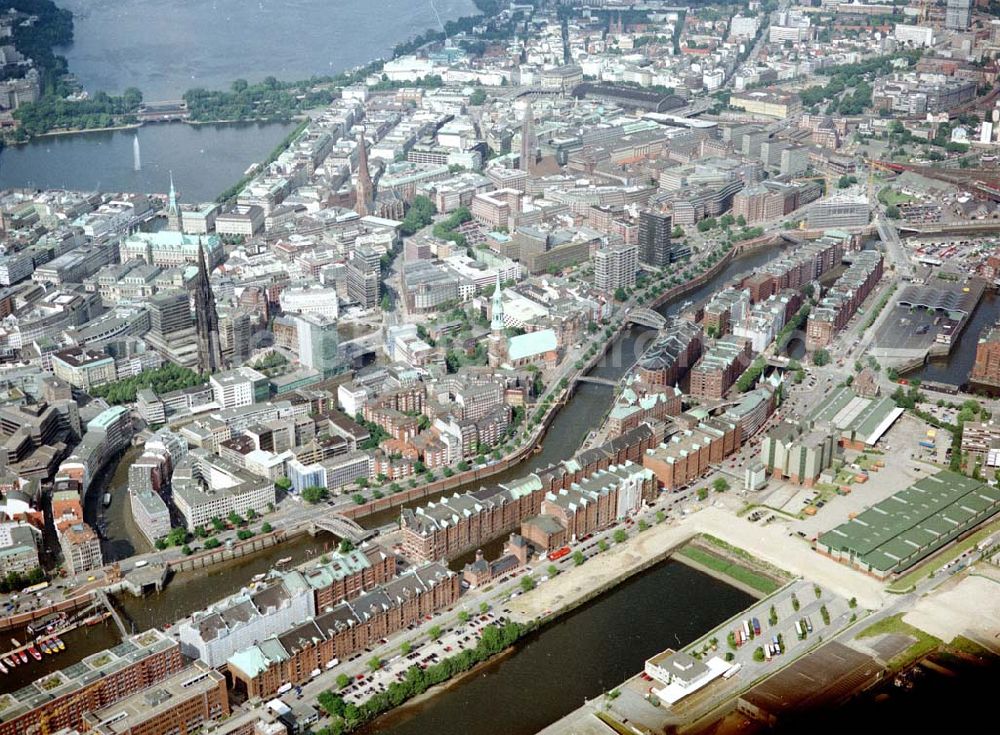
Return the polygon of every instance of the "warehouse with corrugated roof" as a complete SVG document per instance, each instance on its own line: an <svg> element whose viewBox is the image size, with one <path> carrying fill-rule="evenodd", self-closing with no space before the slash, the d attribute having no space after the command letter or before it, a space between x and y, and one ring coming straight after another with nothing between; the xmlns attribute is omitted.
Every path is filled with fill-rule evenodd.
<svg viewBox="0 0 1000 735"><path fill-rule="evenodd" d="M922 479L911 486L889 497L850 520L819 536L816 547L821 553L882 579L907 569L1000 511L1000 489L950 471L944 471Z"/></svg>

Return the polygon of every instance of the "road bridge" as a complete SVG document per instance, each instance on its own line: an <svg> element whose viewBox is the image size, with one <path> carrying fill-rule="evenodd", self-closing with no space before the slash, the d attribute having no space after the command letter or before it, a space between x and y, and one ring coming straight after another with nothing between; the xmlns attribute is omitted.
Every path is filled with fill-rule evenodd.
<svg viewBox="0 0 1000 735"><path fill-rule="evenodd" d="M596 376L579 375L575 378L576 382L589 383L614 387L618 385L617 381L605 378L596 377Z"/></svg>
<svg viewBox="0 0 1000 735"><path fill-rule="evenodd" d="M647 308L641 307L635 307L629 313L627 317L628 322L656 329L662 329L666 324L666 318L657 312Z"/></svg>
<svg viewBox="0 0 1000 735"><path fill-rule="evenodd" d="M311 523L311 530L313 534L318 530L323 530L341 538L349 540L352 544L358 544L374 535L377 531L365 529L354 521L335 511L331 511L314 518Z"/></svg>

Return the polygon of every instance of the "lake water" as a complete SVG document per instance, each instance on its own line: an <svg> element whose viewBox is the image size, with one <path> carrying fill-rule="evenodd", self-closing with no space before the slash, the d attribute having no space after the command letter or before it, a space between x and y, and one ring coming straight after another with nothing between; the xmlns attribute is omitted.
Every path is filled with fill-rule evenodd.
<svg viewBox="0 0 1000 735"><path fill-rule="evenodd" d="M472 0L58 0L75 14L75 42L61 51L87 91L120 92L129 85L140 88L148 101L177 99L190 87L227 88L235 78L257 81L271 75L287 81L335 73L389 54L393 46L442 22L476 12ZM148 124L139 130L142 170L133 171L133 131L111 131L40 138L26 145L6 147L0 155L0 188L13 187L166 193L171 169L183 201L210 201L238 180L250 165L263 159L294 128L290 123L188 126L184 124Z"/></svg>
<svg viewBox="0 0 1000 735"><path fill-rule="evenodd" d="M117 192L168 192L171 170L182 201L211 201L238 180L249 166L264 159L295 126L291 123L245 123L218 125L190 125L183 123L159 123L144 126L137 130L104 131L38 138L24 145L6 147L0 155L0 187L55 188ZM137 134L140 142L141 171L134 171L133 140Z"/></svg>
<svg viewBox="0 0 1000 735"><path fill-rule="evenodd" d="M176 99L191 87L227 88L236 77L256 81L270 75L287 81L331 74L389 55L393 46L445 21L476 13L472 0L58 0L59 4L73 11L75 18L74 44L60 51L87 91L120 92L128 86L138 87L149 101Z"/></svg>

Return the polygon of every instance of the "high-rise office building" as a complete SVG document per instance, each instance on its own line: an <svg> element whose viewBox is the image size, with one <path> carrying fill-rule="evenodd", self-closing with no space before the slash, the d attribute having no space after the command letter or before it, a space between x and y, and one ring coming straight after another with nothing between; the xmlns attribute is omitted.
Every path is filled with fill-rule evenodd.
<svg viewBox="0 0 1000 735"><path fill-rule="evenodd" d="M148 305L150 316L151 333L161 339L166 340L190 331L192 326L190 308L190 299L187 293L179 289L174 289L160 292L150 298Z"/></svg>
<svg viewBox="0 0 1000 735"><path fill-rule="evenodd" d="M640 261L655 267L664 267L671 262L671 245L672 215L654 211L643 211L640 215L638 256Z"/></svg>
<svg viewBox="0 0 1000 735"><path fill-rule="evenodd" d="M594 259L595 287L609 293L620 287L627 288L635 285L637 272L639 264L638 245L619 242L600 248L595 252Z"/></svg>
<svg viewBox="0 0 1000 735"><path fill-rule="evenodd" d="M380 259L378 252L364 245L356 247L347 266L347 279L348 295L351 300L357 302L364 308L373 308L378 304L379 296Z"/></svg>
<svg viewBox="0 0 1000 735"><path fill-rule="evenodd" d="M971 20L971 14L972 0L947 0L946 9L945 25L948 29L957 30L965 30L969 28Z"/></svg>
<svg viewBox="0 0 1000 735"><path fill-rule="evenodd" d="M336 321L319 314L306 313L294 315L297 332L299 360L305 366L319 371L324 378L328 378L340 372L342 368L342 362L339 355L339 340Z"/></svg>
<svg viewBox="0 0 1000 735"><path fill-rule="evenodd" d="M172 289L159 292L149 299L148 306L150 317L150 330L145 337L146 342L171 362L185 367L198 368L198 345L196 337L196 329L191 317L190 296L188 292L180 289Z"/></svg>
<svg viewBox="0 0 1000 735"><path fill-rule="evenodd" d="M206 268L203 249L199 248L198 273L195 284L194 299L199 365L201 372L211 374L223 368L218 315Z"/></svg>
<svg viewBox="0 0 1000 735"><path fill-rule="evenodd" d="M249 357L251 350L252 324L249 312L243 309L230 308L223 311L219 316L220 344L223 358L230 364L239 364Z"/></svg>

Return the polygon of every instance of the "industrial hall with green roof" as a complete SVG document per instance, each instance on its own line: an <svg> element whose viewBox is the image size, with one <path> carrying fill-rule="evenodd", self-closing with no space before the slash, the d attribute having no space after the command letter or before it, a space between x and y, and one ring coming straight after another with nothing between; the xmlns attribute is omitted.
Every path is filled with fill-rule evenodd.
<svg viewBox="0 0 1000 735"><path fill-rule="evenodd" d="M821 552L881 579L903 571L1000 511L1000 489L950 471L943 471L919 481L869 508L854 518L819 536L815 547Z"/></svg>

